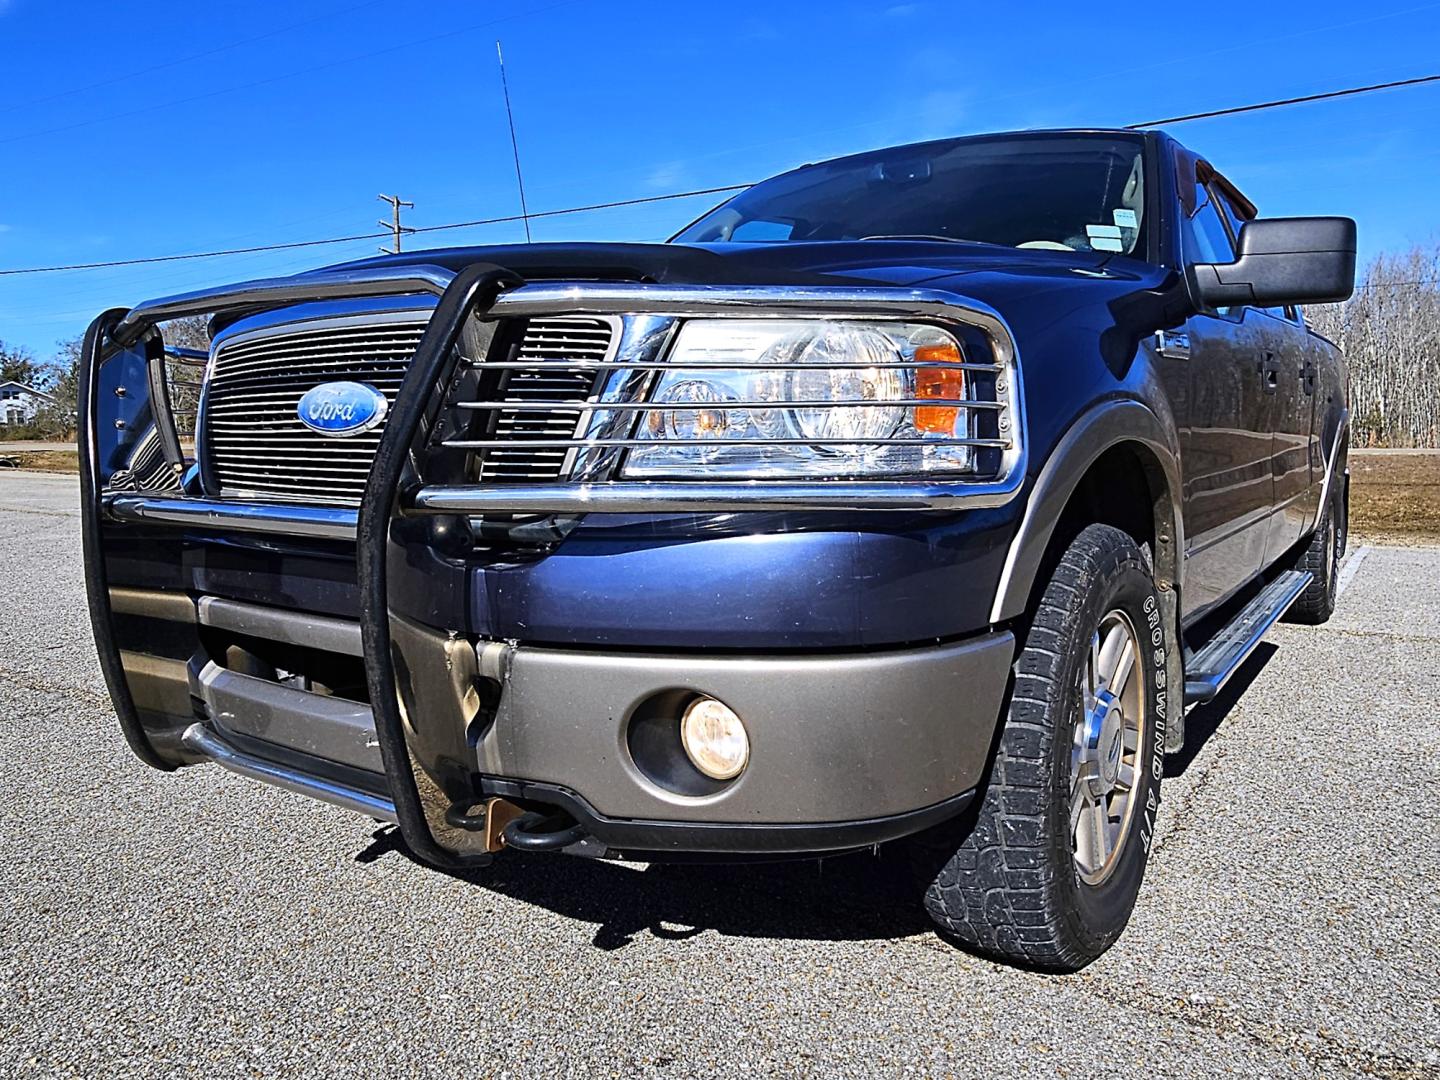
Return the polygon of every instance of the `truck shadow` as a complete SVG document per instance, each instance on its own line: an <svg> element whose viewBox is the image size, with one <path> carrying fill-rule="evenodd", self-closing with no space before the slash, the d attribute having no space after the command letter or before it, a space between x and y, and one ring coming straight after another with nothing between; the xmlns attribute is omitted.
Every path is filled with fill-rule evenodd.
<svg viewBox="0 0 1440 1080"><path fill-rule="evenodd" d="M1165 762L1165 776L1183 776L1206 744L1219 730L1255 679L1278 651L1278 647L1268 642L1262 642L1234 674L1213 701L1194 707L1185 717L1185 744L1178 753L1167 755Z"/></svg>
<svg viewBox="0 0 1440 1080"><path fill-rule="evenodd" d="M394 827L376 830L369 845L354 857L360 864L397 856L472 886L595 926L591 944L603 950L621 950L642 933L663 940L685 940L709 930L737 937L835 941L888 940L934 931L920 903L920 888L911 875L904 854L892 845L882 850L801 862L633 864L554 855L500 854L489 868L463 873L433 870L412 854ZM1195 708L1187 715L1187 739L1181 751L1166 758L1166 775L1183 775L1233 711L1247 689L1278 649L1263 642L1212 702Z"/></svg>
<svg viewBox="0 0 1440 1080"><path fill-rule="evenodd" d="M596 926L591 943L602 950L622 949L644 932L663 940L684 940L709 930L738 937L842 941L896 939L934 929L919 903L919 892L900 853L881 850L881 855L855 854L818 861L732 864L626 864L568 856L501 853L489 868L461 873L442 872L469 885ZM396 855L425 866L409 850L394 827L385 827L374 834L372 843L355 857L364 864Z"/></svg>

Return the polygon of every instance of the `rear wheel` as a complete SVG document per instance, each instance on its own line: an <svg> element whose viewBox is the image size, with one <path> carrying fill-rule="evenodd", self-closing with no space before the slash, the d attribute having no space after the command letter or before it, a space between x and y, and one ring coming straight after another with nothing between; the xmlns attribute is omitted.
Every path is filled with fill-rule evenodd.
<svg viewBox="0 0 1440 1080"><path fill-rule="evenodd" d="M1159 797L1165 715L1165 630L1150 568L1140 548L1125 532L1096 524L1083 530L1065 551L1041 597L1014 666L1014 687L987 789L977 815L960 829L929 834L916 841L926 879L925 905L932 918L964 946L1002 960L1050 970L1073 971L1094 960L1118 938L1134 906L1147 861Z"/></svg>
<svg viewBox="0 0 1440 1080"><path fill-rule="evenodd" d="M1310 572L1313 576L1312 582L1292 605L1286 616L1288 621L1314 625L1323 624L1332 616L1335 605L1339 559L1344 550L1347 526L1345 501L1338 488L1331 496L1315 531L1296 562L1296 569Z"/></svg>

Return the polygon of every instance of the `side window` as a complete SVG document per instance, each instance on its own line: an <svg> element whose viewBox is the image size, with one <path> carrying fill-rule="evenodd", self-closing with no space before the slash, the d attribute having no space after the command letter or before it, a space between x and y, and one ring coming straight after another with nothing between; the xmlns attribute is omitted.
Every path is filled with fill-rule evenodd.
<svg viewBox="0 0 1440 1080"><path fill-rule="evenodd" d="M1205 184L1196 182L1194 189L1184 232L1184 241L1187 261L1193 263L1214 263L1221 264L1233 262L1236 256L1230 232L1210 188ZM1239 307L1218 308L1220 315L1234 315L1239 313Z"/></svg>
<svg viewBox="0 0 1440 1080"><path fill-rule="evenodd" d="M1212 185L1215 201L1222 211L1238 251L1239 234L1244 222L1249 219L1248 215L1243 215L1224 191L1217 186ZM1294 320L1287 308L1277 306L1257 308L1277 318Z"/></svg>
<svg viewBox="0 0 1440 1080"><path fill-rule="evenodd" d="M1216 204L1221 210L1224 217L1237 244L1241 227L1248 218L1242 215L1233 202L1222 189L1217 186L1212 188Z"/></svg>
<svg viewBox="0 0 1440 1080"><path fill-rule="evenodd" d="M1193 206L1186 223L1187 258L1196 263L1229 263L1235 260L1235 252L1228 230L1209 188L1205 184L1196 183L1193 195Z"/></svg>

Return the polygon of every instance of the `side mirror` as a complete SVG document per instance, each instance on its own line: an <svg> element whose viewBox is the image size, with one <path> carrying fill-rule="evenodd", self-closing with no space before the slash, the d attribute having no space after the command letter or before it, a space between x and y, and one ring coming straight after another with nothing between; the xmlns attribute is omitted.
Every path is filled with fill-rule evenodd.
<svg viewBox="0 0 1440 1080"><path fill-rule="evenodd" d="M1261 306L1342 302L1354 292L1356 256L1356 225L1353 219L1342 217L1301 217L1251 220L1242 225L1238 242L1238 258L1231 264L1196 264L1193 268L1197 300L1209 308L1251 304Z"/></svg>

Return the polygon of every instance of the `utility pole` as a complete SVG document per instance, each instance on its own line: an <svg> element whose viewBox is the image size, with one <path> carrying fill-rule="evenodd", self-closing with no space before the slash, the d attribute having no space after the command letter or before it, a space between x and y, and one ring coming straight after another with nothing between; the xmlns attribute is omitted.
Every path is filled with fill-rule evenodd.
<svg viewBox="0 0 1440 1080"><path fill-rule="evenodd" d="M397 195L386 195L382 194L376 197L381 201L388 203L392 209L392 218L388 222L382 219L377 223L383 228L388 229L392 232L394 245L393 249L381 246L379 250L383 253L392 254L398 254L402 248L402 234L407 233L413 233L415 229L402 226L401 221L401 208L414 208L413 202L404 201Z"/></svg>

